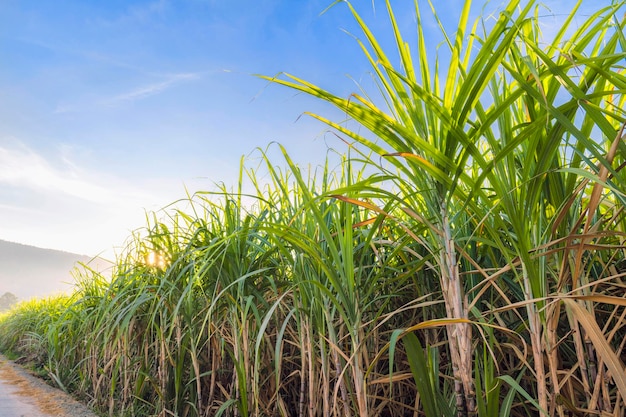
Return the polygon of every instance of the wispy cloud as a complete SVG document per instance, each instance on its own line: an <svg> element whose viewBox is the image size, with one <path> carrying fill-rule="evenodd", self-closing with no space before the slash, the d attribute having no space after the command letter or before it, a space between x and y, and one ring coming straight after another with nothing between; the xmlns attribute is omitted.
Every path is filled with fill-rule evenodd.
<svg viewBox="0 0 626 417"><path fill-rule="evenodd" d="M12 147L0 146L0 184L21 188L25 191L41 193L63 194L91 202L101 204L112 201L117 193L114 188L104 182L100 183L93 179L97 175L85 172L66 158L62 158L59 165L55 165L39 153L22 144ZM128 194L133 194L129 190Z"/></svg>
<svg viewBox="0 0 626 417"><path fill-rule="evenodd" d="M127 92L115 96L105 101L105 105L114 105L123 102L141 100L145 98L159 94L169 89L182 82L200 79L200 73L180 73L178 74L168 75L163 81L142 86Z"/></svg>
<svg viewBox="0 0 626 417"><path fill-rule="evenodd" d="M70 150L62 149L51 157L36 151L17 141L7 144L3 137L0 146L0 239L94 255L105 250L108 257L112 257L114 248L130 236L130 231L144 225L144 210L158 209L166 203L159 194L160 190L149 189L140 183L132 183L126 180L82 167L73 161Z"/></svg>
<svg viewBox="0 0 626 417"><path fill-rule="evenodd" d="M87 110L102 107L114 107L126 103L143 100L160 94L182 83L200 79L203 73L202 72L192 73L182 73L163 75L152 73L144 72L143 76L150 77L157 77L162 79L162 81L141 85L128 91L112 96L96 99L89 98L85 99L77 98L76 103L66 102L58 102L52 111L52 114L60 115L79 112L83 112Z"/></svg>
<svg viewBox="0 0 626 417"><path fill-rule="evenodd" d="M64 103L57 103L57 104L52 113L55 114L60 114L73 113L81 109L77 106Z"/></svg>
<svg viewBox="0 0 626 417"><path fill-rule="evenodd" d="M151 17L155 15L161 16L165 13L169 6L169 0L157 0L142 6L135 6L130 8L126 16L136 20L142 21Z"/></svg>
<svg viewBox="0 0 626 417"><path fill-rule="evenodd" d="M169 0L157 0L145 4L135 5L137 4L132 5L125 9L122 13L111 19L98 18L93 21L96 23L105 26L113 26L139 24L147 23L155 17L159 18L164 16L170 5Z"/></svg>

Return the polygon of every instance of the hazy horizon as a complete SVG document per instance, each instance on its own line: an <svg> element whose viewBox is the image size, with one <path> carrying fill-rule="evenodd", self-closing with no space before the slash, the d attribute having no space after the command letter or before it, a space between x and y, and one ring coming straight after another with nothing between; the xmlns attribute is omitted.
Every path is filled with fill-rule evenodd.
<svg viewBox="0 0 626 417"><path fill-rule="evenodd" d="M89 256L63 251L12 242L0 239L0 285L0 296L8 292L18 297L19 301L52 296L72 292L75 284L74 267L80 268L79 262L86 264L91 268L106 275L111 265L100 259L93 259Z"/></svg>

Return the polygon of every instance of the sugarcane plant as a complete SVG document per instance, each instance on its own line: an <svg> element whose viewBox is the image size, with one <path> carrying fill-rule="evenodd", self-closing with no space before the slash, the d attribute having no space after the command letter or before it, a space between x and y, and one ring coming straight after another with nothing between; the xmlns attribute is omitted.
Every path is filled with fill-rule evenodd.
<svg viewBox="0 0 626 417"><path fill-rule="evenodd" d="M497 291L499 299L523 309L520 326L516 330L531 347L534 407L547 415L564 414L572 403L547 400L560 397L564 382L557 360L561 308L566 306L583 381L587 408L606 411L591 388L600 377L587 375L586 363L596 363L598 345L608 357L602 358L619 388L623 372L614 353L587 327L580 333L578 322L594 324L589 276L597 255L589 255L588 242L620 236L621 209L610 221L606 218L624 198L614 163L619 152L623 153L624 93L624 19L619 14L625 3L617 2L596 12L577 28L572 23L582 2L578 2L553 39L544 39L540 31L540 6L530 2L509 1L492 24L479 19L469 27L471 1L466 1L454 33L449 33L437 16L435 4L428 2L440 27L442 46L434 59L430 55L421 20L420 4L415 2L417 38L412 45L402 33L390 2L385 2L396 46L392 52L385 50L351 3L345 1L363 35L356 38L370 64L380 97L358 92L343 98L290 74L264 78L332 104L349 117L355 128L317 114L310 114L363 148L383 158L387 165L368 159L380 172L393 172L404 216L404 227L417 232L415 241L431 259L439 279L439 288L445 307L447 347L454 384L456 416L477 414L476 388L471 355L477 343L477 332L468 321L471 315L475 323L498 323L492 312L480 308L485 294ZM482 245L485 265L470 253ZM509 378L511 388L527 396L527 390ZM586 299L582 310L571 298ZM511 295L508 283L518 287ZM620 300L602 302L623 304ZM620 250L620 243L610 248Z"/></svg>
<svg viewBox="0 0 626 417"><path fill-rule="evenodd" d="M623 415L626 411L626 372L623 364L626 329L626 219L625 70L624 1L616 1L581 20L578 3L551 37L541 33L543 6L532 1L510 0L486 18L471 19L476 7L466 0L452 31L438 16L439 3L414 1L415 24L409 36L390 0L384 2L391 42L375 34L355 3L338 1L331 7L346 7L360 32L352 35L370 65L376 89L342 97L292 75L262 76L266 80L306 93L339 109L348 119L337 121L320 114L309 114L328 126L341 141L320 166L300 167L280 145L258 151L241 163L238 181L232 188L222 184L186 197L159 212L146 214L146 226L132 234L108 278L84 265L79 267L73 295L25 303L0 316L0 349L37 366L54 383L111 416L366 416L491 417L541 415ZM439 40L425 32L426 19L439 28Z"/></svg>

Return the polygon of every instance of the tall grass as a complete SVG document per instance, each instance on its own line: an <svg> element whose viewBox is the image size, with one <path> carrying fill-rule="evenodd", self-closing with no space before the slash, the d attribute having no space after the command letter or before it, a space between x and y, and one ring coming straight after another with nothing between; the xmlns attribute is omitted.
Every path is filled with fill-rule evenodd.
<svg viewBox="0 0 626 417"><path fill-rule="evenodd" d="M561 300L565 301L577 355L587 404L598 407L585 364L606 344L599 331L592 336L589 328L579 329L577 321L593 321L594 303L585 300L586 309L572 311L570 297L591 297L588 274L601 252L596 244L589 260L586 244L601 238L622 234L610 224L593 220L602 200L610 208L622 198L619 184L605 184L620 148L623 152L624 57L623 21L617 20L621 2L596 12L564 42L580 2L551 42L541 38L537 17L540 8L531 2L510 1L493 24L467 26L472 2L466 1L455 34L447 34L442 25L443 55L450 62L447 71L431 74L431 62L420 22L420 6L415 2L418 36L414 51L402 35L389 1L387 8L397 47L392 60L354 8L347 3L364 36L361 46L370 61L382 99L357 94L345 99L288 74L271 80L335 105L376 137L374 142L360 132L317 115L312 115L353 140L357 144L389 160L396 170L396 179L411 227L423 231L415 240L434 263L448 320L446 342L455 387L457 416L477 413L472 348L475 343L468 320L471 308L481 306L475 296L493 288L505 302L505 309L518 304L522 328L515 329L529 342L532 351L533 393L537 408L551 415L564 413L563 404L548 404L547 364L554 394L560 395L563 380L559 369L557 347L565 341L558 331ZM607 367L623 371L616 355L605 348ZM475 309L475 319L493 322L492 310ZM477 262L477 245L485 247L484 255L496 261L487 265ZM619 250L622 246L607 244L603 249ZM505 285L493 277L508 278ZM518 289L510 295L510 286Z"/></svg>
<svg viewBox="0 0 626 417"><path fill-rule="evenodd" d="M539 9L531 2L510 1L494 21L469 22L471 4L467 1L454 34L442 31L443 46L434 60L424 42L419 5L416 1L417 41L412 46L402 34L390 3L386 3L397 59L385 51L351 3L346 4L363 33L359 44L369 60L382 97L355 94L345 99L290 75L267 78L333 104L352 118L349 125L313 115L353 143L341 163L304 171L280 148L285 160L278 164L261 151L257 168L242 162L238 186L197 194L161 213L148 216L146 228L133 235L110 280L84 268L72 298L24 304L0 320L0 348L24 353L42 364L55 382L109 415L205 416L503 416L592 414L621 415L625 411L626 373L622 364L624 325L624 157L625 89L622 2L598 11L577 28L572 26L575 10L551 41L539 34ZM34 352L26 341L40 340Z"/></svg>

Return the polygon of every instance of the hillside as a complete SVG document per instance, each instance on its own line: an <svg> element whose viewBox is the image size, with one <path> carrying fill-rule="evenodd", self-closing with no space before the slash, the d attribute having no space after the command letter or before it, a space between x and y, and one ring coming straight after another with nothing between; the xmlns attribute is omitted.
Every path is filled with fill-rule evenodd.
<svg viewBox="0 0 626 417"><path fill-rule="evenodd" d="M21 300L26 300L35 297L44 297L70 291L74 282L73 276L71 272L77 262L87 263L95 269L101 271L107 269L107 261L99 259L94 261L88 256L31 246L0 240L0 294L7 292L13 293Z"/></svg>

